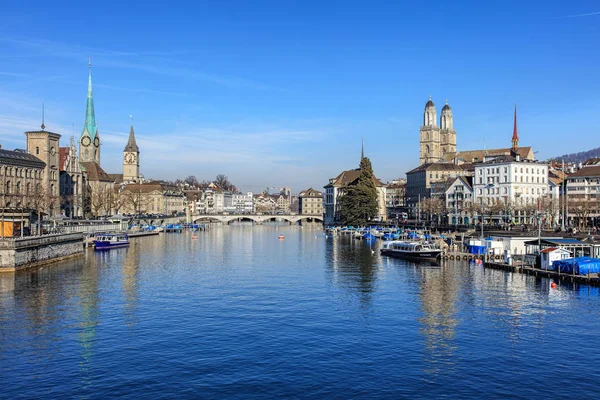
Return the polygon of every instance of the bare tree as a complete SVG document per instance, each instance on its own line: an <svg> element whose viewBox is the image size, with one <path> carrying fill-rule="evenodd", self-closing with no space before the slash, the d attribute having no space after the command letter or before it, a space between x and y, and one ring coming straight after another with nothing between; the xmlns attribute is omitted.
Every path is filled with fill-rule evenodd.
<svg viewBox="0 0 600 400"><path fill-rule="evenodd" d="M228 180L227 176L223 174L220 174L216 176L214 183L222 189L226 191L236 191L236 187Z"/></svg>
<svg viewBox="0 0 600 400"><path fill-rule="evenodd" d="M48 188L44 188L41 183L37 183L34 187L34 190L32 196L34 207L36 211L37 215L37 234L40 235L41 233L41 221L42 213L46 213L55 206L58 201L59 201L59 197L53 194Z"/></svg>
<svg viewBox="0 0 600 400"><path fill-rule="evenodd" d="M190 175L183 180L183 182L191 187L195 188L199 186L199 183L196 177L197 176Z"/></svg>
<svg viewBox="0 0 600 400"><path fill-rule="evenodd" d="M587 227L587 220L594 208L593 203L582 197L583 198L577 198L569 199L568 207L569 213L577 215L578 220L578 224L581 229Z"/></svg>
<svg viewBox="0 0 600 400"><path fill-rule="evenodd" d="M146 211L146 208L151 201L147 193L143 192L141 185L131 185L120 192L119 197L119 201L121 205L134 214L138 214Z"/></svg>

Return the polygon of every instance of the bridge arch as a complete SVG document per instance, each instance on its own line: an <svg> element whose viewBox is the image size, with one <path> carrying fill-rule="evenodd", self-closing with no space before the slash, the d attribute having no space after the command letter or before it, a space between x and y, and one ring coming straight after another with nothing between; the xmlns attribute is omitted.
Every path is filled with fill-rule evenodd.
<svg viewBox="0 0 600 400"><path fill-rule="evenodd" d="M260 225L260 221L252 215L242 215L240 216L236 216L226 219L225 222L228 226L231 222L238 221L250 221Z"/></svg>
<svg viewBox="0 0 600 400"><path fill-rule="evenodd" d="M218 217L220 216L205 215L201 215L203 216L198 216L193 218L193 222L195 223L207 221L205 222L223 222L222 218Z"/></svg>
<svg viewBox="0 0 600 400"><path fill-rule="evenodd" d="M301 215L296 217L296 222L299 222L305 220L311 220L314 222L318 221L319 222L323 223L324 221L322 217L321 216Z"/></svg>

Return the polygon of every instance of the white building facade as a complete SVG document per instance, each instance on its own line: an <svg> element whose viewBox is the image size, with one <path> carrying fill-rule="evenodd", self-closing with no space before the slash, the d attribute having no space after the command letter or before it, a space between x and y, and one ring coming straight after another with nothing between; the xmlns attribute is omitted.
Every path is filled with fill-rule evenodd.
<svg viewBox="0 0 600 400"><path fill-rule="evenodd" d="M483 163L475 164L475 174L473 180L474 202L478 204L484 204L485 218L498 222L531 223L535 223L540 202L549 195L548 170L548 165L544 163L530 160L522 160L518 157L504 156L486 158Z"/></svg>

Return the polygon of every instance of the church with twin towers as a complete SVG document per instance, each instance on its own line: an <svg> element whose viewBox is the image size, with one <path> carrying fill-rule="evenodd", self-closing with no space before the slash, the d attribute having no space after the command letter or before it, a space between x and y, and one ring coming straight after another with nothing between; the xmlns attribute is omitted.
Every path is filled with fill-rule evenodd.
<svg viewBox="0 0 600 400"><path fill-rule="evenodd" d="M423 124L420 129L420 164L440 162L444 159L455 157L456 153L456 131L454 130L452 110L449 105L447 100L442 109L438 126L437 112L434 104L430 96L425 108L423 120Z"/></svg>

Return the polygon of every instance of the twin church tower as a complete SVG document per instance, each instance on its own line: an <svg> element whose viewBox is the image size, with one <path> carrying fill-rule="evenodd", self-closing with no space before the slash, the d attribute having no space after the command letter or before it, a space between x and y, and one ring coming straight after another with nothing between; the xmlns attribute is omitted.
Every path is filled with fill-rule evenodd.
<svg viewBox="0 0 600 400"><path fill-rule="evenodd" d="M420 164L439 162L445 158L453 158L456 153L456 132L453 126L453 118L452 111L447 101L442 110L438 127L436 108L430 96L425 108L423 125L420 129Z"/></svg>
<svg viewBox="0 0 600 400"><path fill-rule="evenodd" d="M83 130L79 141L80 153L80 160L84 163L94 163L99 167L100 161L101 142L95 118L94 104L92 88L91 63L88 63L88 87L86 111L86 115ZM128 141L123 152L123 182L134 181L140 180L139 165L139 156L140 152L136 143L133 125L131 125Z"/></svg>

